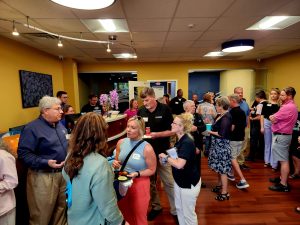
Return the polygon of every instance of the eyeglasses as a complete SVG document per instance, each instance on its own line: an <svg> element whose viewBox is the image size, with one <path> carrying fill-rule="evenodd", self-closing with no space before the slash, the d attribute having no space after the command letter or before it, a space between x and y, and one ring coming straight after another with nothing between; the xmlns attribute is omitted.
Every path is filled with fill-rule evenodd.
<svg viewBox="0 0 300 225"><path fill-rule="evenodd" d="M181 126L181 124L173 122L171 123L178 126Z"/></svg>
<svg viewBox="0 0 300 225"><path fill-rule="evenodd" d="M62 109L61 107L56 107L58 108L48 108L46 109L51 109L55 110L59 112L63 110Z"/></svg>

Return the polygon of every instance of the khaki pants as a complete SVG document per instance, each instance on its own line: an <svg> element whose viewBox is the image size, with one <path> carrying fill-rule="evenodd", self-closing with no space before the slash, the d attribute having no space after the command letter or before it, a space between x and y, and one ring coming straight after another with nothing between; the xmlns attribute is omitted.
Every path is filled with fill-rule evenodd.
<svg viewBox="0 0 300 225"><path fill-rule="evenodd" d="M248 128L246 128L245 131L245 138L243 142L243 146L241 151L238 157L237 158L238 163L239 165L243 165L245 162L245 156L247 157L249 154L249 148L247 148L248 146L248 142L250 133L250 129Z"/></svg>
<svg viewBox="0 0 300 225"><path fill-rule="evenodd" d="M150 179L150 190L151 198L150 202L151 202L152 209L157 210L158 210L162 209L159 197L156 186L157 174L158 172L160 177L160 178L163 183L165 191L167 194L170 206L170 212L172 215L176 215L176 211L174 199L174 181L170 164L162 165L159 163L157 163L157 169L155 175L151 176Z"/></svg>
<svg viewBox="0 0 300 225"><path fill-rule="evenodd" d="M66 210L66 200L65 193L66 184L62 176L61 172L53 173L42 173L33 171L29 169L27 176L27 198L30 216L29 225L67 225Z"/></svg>
<svg viewBox="0 0 300 225"><path fill-rule="evenodd" d="M0 217L0 225L15 225L16 223L16 210L15 208L11 210L5 214L1 216Z"/></svg>

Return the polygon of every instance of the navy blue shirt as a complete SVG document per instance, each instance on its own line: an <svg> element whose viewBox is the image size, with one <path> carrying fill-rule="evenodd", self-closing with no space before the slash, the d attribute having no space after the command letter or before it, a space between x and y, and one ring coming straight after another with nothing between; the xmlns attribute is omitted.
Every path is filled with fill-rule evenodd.
<svg viewBox="0 0 300 225"><path fill-rule="evenodd" d="M18 149L18 158L24 162L26 166L32 169L51 169L48 164L48 160L52 159L57 161L58 164L65 160L67 153L67 147L68 143L66 137L67 132L65 127L59 122L54 125L49 123L41 116L40 117L26 125L21 134L20 137Z"/></svg>
<svg viewBox="0 0 300 225"><path fill-rule="evenodd" d="M200 167L197 166L196 157L195 153L196 149L194 142L186 133L185 135L181 137L179 141L173 146L177 148L177 153L179 158L187 160L185 165L183 169L178 169L174 167L172 167L172 171L174 179L177 185L182 188L191 188L191 185L196 186L200 179Z"/></svg>

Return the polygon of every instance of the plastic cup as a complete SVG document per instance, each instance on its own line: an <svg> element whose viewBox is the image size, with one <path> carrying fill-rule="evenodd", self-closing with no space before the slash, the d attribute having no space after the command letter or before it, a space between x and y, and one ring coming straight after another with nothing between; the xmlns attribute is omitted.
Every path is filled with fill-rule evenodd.
<svg viewBox="0 0 300 225"><path fill-rule="evenodd" d="M211 131L212 127L212 124L206 124L206 129L207 131Z"/></svg>
<svg viewBox="0 0 300 225"><path fill-rule="evenodd" d="M146 127L145 130L145 135L150 135L151 132L150 127Z"/></svg>

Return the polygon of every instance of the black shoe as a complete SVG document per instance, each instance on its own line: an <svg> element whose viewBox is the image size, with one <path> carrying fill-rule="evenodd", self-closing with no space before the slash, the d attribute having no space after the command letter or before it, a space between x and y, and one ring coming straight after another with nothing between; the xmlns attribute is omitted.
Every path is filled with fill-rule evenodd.
<svg viewBox="0 0 300 225"><path fill-rule="evenodd" d="M268 180L272 183L279 184L281 180L280 177L274 177L276 178L271 178Z"/></svg>
<svg viewBox="0 0 300 225"><path fill-rule="evenodd" d="M274 185L269 187L269 190L273 191L282 192L289 192L290 190L287 184L286 186L281 184L282 183L279 183Z"/></svg>
<svg viewBox="0 0 300 225"><path fill-rule="evenodd" d="M245 170L250 170L250 167L244 164L241 164L240 167L240 169Z"/></svg>
<svg viewBox="0 0 300 225"><path fill-rule="evenodd" d="M150 221L154 220L162 211L162 209L158 210L151 209L151 211L149 212L147 216L147 220Z"/></svg>

